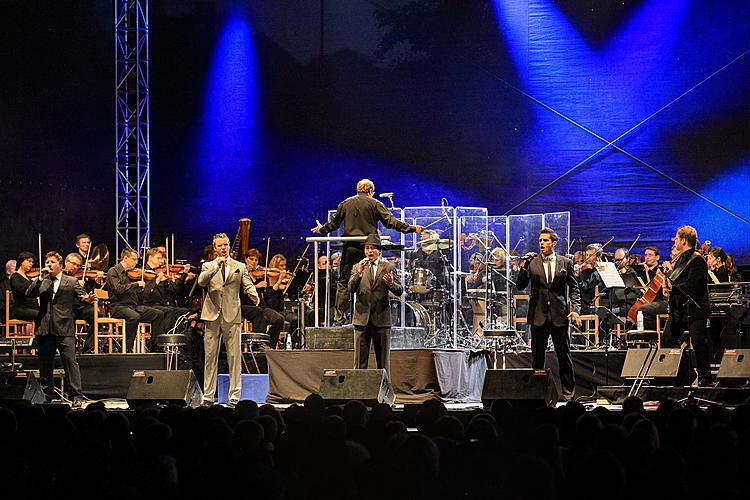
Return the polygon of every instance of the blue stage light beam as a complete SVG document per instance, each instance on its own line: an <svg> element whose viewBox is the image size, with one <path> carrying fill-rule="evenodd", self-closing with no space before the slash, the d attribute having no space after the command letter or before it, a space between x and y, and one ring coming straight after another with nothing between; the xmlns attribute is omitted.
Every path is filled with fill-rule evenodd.
<svg viewBox="0 0 750 500"><path fill-rule="evenodd" d="M203 224L220 225L235 217L246 215L248 200L254 193L257 183L250 182L262 161L261 130L261 111L257 59L248 14L242 9L234 9L229 11L216 45L206 82L203 113L196 153L197 172L200 179L198 201L204 209L200 214Z"/></svg>

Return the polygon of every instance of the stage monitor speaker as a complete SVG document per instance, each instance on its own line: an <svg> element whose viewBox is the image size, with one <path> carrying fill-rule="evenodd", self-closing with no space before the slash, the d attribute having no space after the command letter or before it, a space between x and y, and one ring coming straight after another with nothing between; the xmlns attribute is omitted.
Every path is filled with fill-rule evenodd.
<svg viewBox="0 0 750 500"><path fill-rule="evenodd" d="M172 404L182 406L197 407L201 405L203 398L203 393L192 370L144 370L142 371L134 371L126 397L128 404L131 408L149 404Z"/></svg>
<svg viewBox="0 0 750 500"><path fill-rule="evenodd" d="M686 354L684 350L679 348L659 348L656 353L646 376L653 380L651 385L664 386L689 386L696 377L695 371L691 369L690 354Z"/></svg>
<svg viewBox="0 0 750 500"><path fill-rule="evenodd" d="M676 386L689 385L696 374L691 375L689 359L682 349L661 348L659 349L631 349L627 351L621 374L622 379L630 379L635 378L640 374L651 381L648 385L672 385Z"/></svg>
<svg viewBox="0 0 750 500"><path fill-rule="evenodd" d="M730 387L737 387L750 384L750 349L725 349L719 369L718 378L720 385Z"/></svg>
<svg viewBox="0 0 750 500"><path fill-rule="evenodd" d="M361 369L357 370L347 369L325 369L322 374L319 389L320 396L329 403L338 404L351 400L359 400L371 406L378 402L393 405L395 399L395 395L386 371L382 369Z"/></svg>
<svg viewBox="0 0 750 500"><path fill-rule="evenodd" d="M0 374L0 405L6 405L18 401L27 401L33 404L40 404L45 402L45 396L40 384L32 372L4 372Z"/></svg>
<svg viewBox="0 0 750 500"><path fill-rule="evenodd" d="M550 406L556 404L558 397L556 386L551 379L549 369L542 370L524 369L488 369L485 373L485 378L482 393L482 400L487 407L493 400L502 400L509 401L513 406L536 407Z"/></svg>

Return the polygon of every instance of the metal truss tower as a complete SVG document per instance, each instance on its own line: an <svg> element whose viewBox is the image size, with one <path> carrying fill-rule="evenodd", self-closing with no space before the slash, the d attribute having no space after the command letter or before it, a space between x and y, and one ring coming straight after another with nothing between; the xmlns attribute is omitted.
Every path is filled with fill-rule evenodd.
<svg viewBox="0 0 750 500"><path fill-rule="evenodd" d="M116 234L115 259L119 259L120 250L130 246L138 250L150 245L150 187L149 88L149 0L115 0L115 146Z"/></svg>

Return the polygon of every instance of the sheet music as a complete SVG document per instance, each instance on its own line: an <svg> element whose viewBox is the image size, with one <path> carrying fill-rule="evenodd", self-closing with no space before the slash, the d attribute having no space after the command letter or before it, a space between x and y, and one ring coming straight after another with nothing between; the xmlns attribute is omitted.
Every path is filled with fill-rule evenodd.
<svg viewBox="0 0 750 500"><path fill-rule="evenodd" d="M607 288L625 288L626 286L614 263L612 262L596 262L597 270Z"/></svg>

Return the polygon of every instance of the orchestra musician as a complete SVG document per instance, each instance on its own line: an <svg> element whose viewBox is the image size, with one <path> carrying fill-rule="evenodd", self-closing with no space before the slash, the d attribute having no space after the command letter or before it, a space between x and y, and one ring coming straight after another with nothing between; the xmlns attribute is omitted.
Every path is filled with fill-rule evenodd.
<svg viewBox="0 0 750 500"><path fill-rule="evenodd" d="M396 220L382 202L374 199L375 189L374 183L368 179L361 179L356 185L356 195L346 199L339 204L336 212L329 222L322 225L318 223L310 231L321 234L328 234L344 225L344 236L365 236L378 233L378 221L388 228L395 229L403 233L416 232L420 234L425 227L418 225L410 225L402 221ZM348 283L353 265L363 259L365 254L361 242L344 242L342 256L339 266L339 274L334 315L334 323L339 326L344 323L348 309L349 301Z"/></svg>
<svg viewBox="0 0 750 500"><path fill-rule="evenodd" d="M250 248L246 252L244 256L249 275L255 286L259 299L258 307L260 308L264 323L268 328L267 332L269 336L269 345L271 349L276 349L279 337L284 325L284 316L280 313L269 306L266 300L266 296L268 289L267 273L260 267L259 262L262 256L258 249ZM246 305L253 305L242 302L243 316Z"/></svg>
<svg viewBox="0 0 750 500"><path fill-rule="evenodd" d="M40 366L40 377L47 400L54 399L54 391L53 372L55 351L59 351L65 375L65 386L73 397L73 407L80 407L83 400L80 369L75 355L74 304L81 301L90 301L94 298L87 295L76 279L62 272L62 256L56 252L48 252L45 257L45 267L25 292L27 297L39 297L41 313L38 318L35 332Z"/></svg>
<svg viewBox="0 0 750 500"><path fill-rule="evenodd" d="M267 289L265 299L268 307L281 314L285 321L290 324L288 335L292 337L292 343L295 348L301 346L300 332L298 332L298 324L299 318L297 312L292 310L291 306L287 306L287 297L286 290L294 275L287 271L287 260L285 256L281 254L276 254L271 259L268 266L275 271L272 275L269 275Z"/></svg>
<svg viewBox="0 0 750 500"><path fill-rule="evenodd" d="M205 321L204 346L205 353L204 370L204 404L209 405L214 403L216 394L219 348L219 342L223 339L226 348L230 379L228 402L229 407L236 406L240 398L242 382L241 378L242 364L240 324L241 320L240 294L244 293L251 297L255 304L259 304L259 298L244 264L229 257L230 242L226 233L218 233L213 238L213 242L215 257L213 261L203 262L197 284L207 289L200 318Z"/></svg>
<svg viewBox="0 0 750 500"><path fill-rule="evenodd" d="M530 285L528 313L527 321L531 332L532 354L532 368L543 369L548 341L551 335L560 369L560 378L564 399L569 400L574 397L575 382L567 323L572 320L577 326L581 327L579 289L571 260L554 252L558 239L557 233L551 228L541 228L539 235L540 255L527 254L527 258L523 260L517 279L517 290L522 290Z"/></svg>
<svg viewBox="0 0 750 500"><path fill-rule="evenodd" d="M5 265L5 272L0 280L0 310L4 316L5 310L6 291L12 291L10 282L11 276L15 273L16 269L16 260L8 260ZM12 311L12 296L10 297L11 304L9 309Z"/></svg>
<svg viewBox="0 0 750 500"><path fill-rule="evenodd" d="M29 321L35 321L39 313L39 305L36 298L27 296L26 291L31 284L31 279L26 275L32 270L34 262L34 257L32 253L27 251L21 252L16 260L18 262L16 272L10 277L10 284L13 297L13 306L12 317L15 319Z"/></svg>
<svg viewBox="0 0 750 500"><path fill-rule="evenodd" d="M578 279L581 302L581 315L595 314L596 308L596 304L597 292L603 292L605 288L604 284L597 270L597 262L601 260L602 248L600 244L596 243L592 243L587 246L584 253L584 261L578 268Z"/></svg>
<svg viewBox="0 0 750 500"><path fill-rule="evenodd" d="M709 308L708 301L708 266L696 249L698 239L696 229L686 225L678 228L673 239L676 257L672 269L664 286L664 294L669 302L669 315L662 338L662 346L669 347L679 345L682 340L682 333L687 330L695 351L699 386L706 386L712 383L710 368L708 345L706 335L706 321Z"/></svg>
<svg viewBox="0 0 750 500"><path fill-rule="evenodd" d="M726 318L712 317L709 320L708 340L709 342L710 358L713 363L720 363L723 355L722 342L722 338L725 334L730 336L738 330L738 320L731 314L731 310L726 310ZM707 258L709 281L709 285L713 284L726 283L730 281L730 276L726 266L727 254L721 247L716 246L709 249L707 254Z"/></svg>
<svg viewBox="0 0 750 500"><path fill-rule="evenodd" d="M106 283L108 288L111 307L111 316L115 318L122 318L126 320L126 338L127 350L133 352L133 342L136 336L138 324L142 322L151 324L151 331L152 339L163 333L164 312L144 304L139 304L139 296L145 285L145 280L132 281L128 276L128 271L134 270L138 261L138 254L133 248L125 248L121 253L120 262L108 270L106 276Z"/></svg>
<svg viewBox="0 0 750 500"><path fill-rule="evenodd" d="M658 270L665 271L659 264L660 251L657 247L649 246L644 249L644 263L640 266L635 267L636 273L640 283L645 286L648 286L655 276ZM639 306L637 310L643 312L644 324L644 329L649 330L656 330L656 317L660 314L666 314L668 311L668 303L664 298L663 293L660 289L655 300L649 303Z"/></svg>
<svg viewBox="0 0 750 500"><path fill-rule="evenodd" d="M75 245L76 247L76 251L71 253L78 253L81 257L83 264L89 256L89 252L91 244L92 243L91 238L88 234L83 233L76 236L76 241Z"/></svg>
<svg viewBox="0 0 750 500"><path fill-rule="evenodd" d="M161 311L163 315L162 332L166 332L175 326L177 318L189 312L190 309L176 306L176 297L183 291L185 282L194 277L190 270L190 264L185 264L177 276L171 279L164 271L166 249L161 246L147 249L144 270L157 274L146 282L140 295L140 304ZM152 331L148 349L153 352L157 350L158 336Z"/></svg>
<svg viewBox="0 0 750 500"><path fill-rule="evenodd" d="M390 340L391 316L389 298L389 293L399 297L403 292L403 288L394 269L394 265L382 257L382 247L379 235L370 234L365 242L365 250L366 258L355 265L349 283L349 292L357 296L354 308L353 323L355 334L354 342L355 350L354 369L364 369L368 368L370 345L373 344L378 369L385 369L390 378Z"/></svg>
<svg viewBox="0 0 750 500"><path fill-rule="evenodd" d="M728 257L725 251L720 247L716 246L709 249L707 257L708 270L710 282L715 284L722 283L730 282L730 276L726 266L727 259Z"/></svg>

